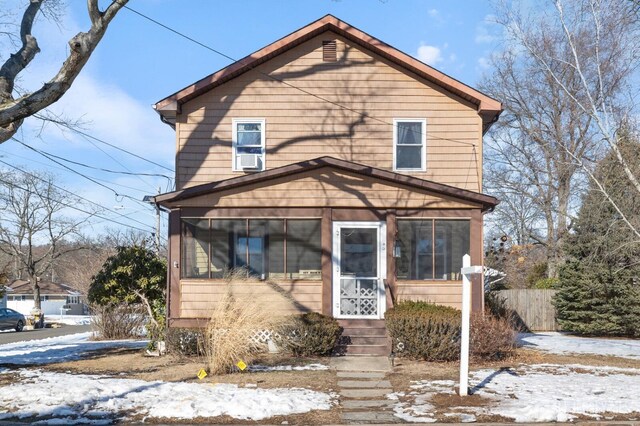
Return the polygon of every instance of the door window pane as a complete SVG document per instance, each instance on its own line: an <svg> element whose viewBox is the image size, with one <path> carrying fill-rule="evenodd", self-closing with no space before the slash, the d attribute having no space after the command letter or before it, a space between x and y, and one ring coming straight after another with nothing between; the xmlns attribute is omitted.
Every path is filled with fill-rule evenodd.
<svg viewBox="0 0 640 426"><path fill-rule="evenodd" d="M378 232L377 228L342 228L340 232L340 240L341 255L340 259L341 267L341 275L348 275L352 274L359 277L377 277L377 236Z"/></svg>

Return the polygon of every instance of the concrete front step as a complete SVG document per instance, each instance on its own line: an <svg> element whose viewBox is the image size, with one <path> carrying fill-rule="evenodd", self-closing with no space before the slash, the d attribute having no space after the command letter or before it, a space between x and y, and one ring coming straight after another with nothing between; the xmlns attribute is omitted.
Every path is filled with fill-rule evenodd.
<svg viewBox="0 0 640 426"><path fill-rule="evenodd" d="M362 389L385 388L391 388L391 383L387 380L341 380L336 384L342 388L358 388Z"/></svg>
<svg viewBox="0 0 640 426"><path fill-rule="evenodd" d="M387 356L390 354L390 350L389 346L385 344L386 345L352 345L340 346L336 348L336 352L341 354L352 355L370 355Z"/></svg>
<svg viewBox="0 0 640 426"><path fill-rule="evenodd" d="M342 415L342 419L346 421L358 423L363 423L367 422L376 423L392 423L398 420L392 413L377 412L365 411L356 411L352 412L344 412Z"/></svg>
<svg viewBox="0 0 640 426"><path fill-rule="evenodd" d="M382 327L343 327L343 331L342 335L353 336L386 336L387 332L386 328Z"/></svg>
<svg viewBox="0 0 640 426"><path fill-rule="evenodd" d="M381 319L337 319L338 323L341 327L346 328L385 328L385 321Z"/></svg>

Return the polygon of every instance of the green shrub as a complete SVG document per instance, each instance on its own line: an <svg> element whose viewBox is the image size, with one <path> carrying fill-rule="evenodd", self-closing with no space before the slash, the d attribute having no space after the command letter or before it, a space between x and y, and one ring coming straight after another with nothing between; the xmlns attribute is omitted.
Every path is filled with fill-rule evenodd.
<svg viewBox="0 0 640 426"><path fill-rule="evenodd" d="M539 289L552 289L556 288L559 282L559 279L555 278L546 278L535 281L534 288Z"/></svg>
<svg viewBox="0 0 640 426"><path fill-rule="evenodd" d="M415 302L409 301L401 303L386 312L385 317L385 323L393 341L395 352L400 356L431 361L452 361L460 359L461 312L453 308L422 302ZM490 314L473 314L471 318L470 331L470 349L471 357L475 360L492 360L501 359L512 353L516 345L516 333L509 318L499 318Z"/></svg>
<svg viewBox="0 0 640 426"><path fill-rule="evenodd" d="M331 355L332 351L342 332L342 328L334 318L328 317L318 313L311 312L300 315L294 315L278 329L278 335L277 342L279 346L286 350L290 351L297 356L322 356Z"/></svg>
<svg viewBox="0 0 640 426"><path fill-rule="evenodd" d="M393 342L394 352L401 356L432 361L451 361L459 358L460 344L460 327L461 319L460 312L453 308L422 302L406 301L400 303L385 313L385 323Z"/></svg>

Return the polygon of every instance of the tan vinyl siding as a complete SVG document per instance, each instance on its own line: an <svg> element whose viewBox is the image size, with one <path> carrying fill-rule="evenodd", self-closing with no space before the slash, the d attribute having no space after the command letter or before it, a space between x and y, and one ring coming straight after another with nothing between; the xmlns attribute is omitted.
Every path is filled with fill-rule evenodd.
<svg viewBox="0 0 640 426"><path fill-rule="evenodd" d="M181 290L180 313L180 318L205 318L209 317L221 295L225 293L228 285L223 281L201 280L181 280L180 285ZM296 281L294 282L281 282L277 284L283 291L290 295L295 302L290 311L274 312L274 314L287 314L310 311L321 312L322 308L322 281ZM234 292L254 295L262 300L275 300L282 297L267 285L260 283L244 283L235 288Z"/></svg>
<svg viewBox="0 0 640 426"><path fill-rule="evenodd" d="M280 178L249 186L191 198L175 203L182 207L249 207L253 206L268 207L324 207L330 205L336 208L342 207L351 208L468 208L476 206L415 189L394 185L371 178L367 178L328 168L318 170Z"/></svg>
<svg viewBox="0 0 640 426"><path fill-rule="evenodd" d="M406 282L398 281L398 301L412 300L417 301L424 301L442 305L450 306L461 310L462 290L462 284L455 282L443 282L431 281L422 283Z"/></svg>
<svg viewBox="0 0 640 426"><path fill-rule="evenodd" d="M326 33L304 43L216 88L184 104L176 126L178 148L177 157L177 189L243 175L231 170L232 118L264 118L266 122L266 168L270 169L326 155L391 171L393 159L393 118L425 118L427 122L426 172L411 172L413 176L476 191L480 188L481 145L482 123L475 106L359 47L336 35ZM338 62L322 62L322 40L337 39ZM265 76L262 72L349 109L344 109ZM358 113L365 112L370 117L364 117Z"/></svg>

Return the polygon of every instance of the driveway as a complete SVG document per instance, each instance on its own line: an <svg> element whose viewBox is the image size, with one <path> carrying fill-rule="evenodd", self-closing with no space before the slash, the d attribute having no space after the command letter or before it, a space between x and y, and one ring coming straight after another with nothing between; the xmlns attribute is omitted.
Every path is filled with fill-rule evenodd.
<svg viewBox="0 0 640 426"><path fill-rule="evenodd" d="M59 328L50 328L31 330L26 330L19 332L12 331L0 332L0 345L4 344L41 339L91 331L91 325L66 325Z"/></svg>

